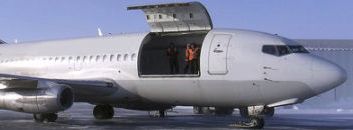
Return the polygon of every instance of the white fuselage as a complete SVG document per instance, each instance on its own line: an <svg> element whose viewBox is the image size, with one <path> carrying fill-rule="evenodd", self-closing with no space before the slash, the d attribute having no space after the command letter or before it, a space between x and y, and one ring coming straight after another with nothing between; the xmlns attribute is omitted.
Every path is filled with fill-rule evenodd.
<svg viewBox="0 0 353 130"><path fill-rule="evenodd" d="M203 41L200 58L200 76L162 76L141 76L139 72L141 49L149 33L134 34L65 40L19 44L5 44L0 46L0 73L55 79L94 79L111 80L116 83L117 91L107 95L101 95L77 94L78 100L97 104L101 103L118 104L124 102L151 102L163 104L178 105L209 106L220 106L235 107L259 105L279 106L301 102L306 99L331 89L345 81L345 74L342 69L332 63L306 53L294 53L282 56L273 56L262 52L263 45L296 45L296 43L287 40L278 36L258 32L242 30L219 29L208 32ZM219 41L222 45L224 41L230 41L219 47L217 45ZM217 42L215 37L219 38Z"/></svg>

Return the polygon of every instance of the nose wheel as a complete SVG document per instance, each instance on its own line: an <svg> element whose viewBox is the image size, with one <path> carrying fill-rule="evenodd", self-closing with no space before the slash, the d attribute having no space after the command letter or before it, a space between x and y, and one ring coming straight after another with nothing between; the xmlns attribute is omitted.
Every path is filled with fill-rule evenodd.
<svg viewBox="0 0 353 130"><path fill-rule="evenodd" d="M45 122L55 122L57 120L58 116L57 114L53 113L47 113L45 114L33 114L33 117L35 121L40 123Z"/></svg>
<svg viewBox="0 0 353 130"><path fill-rule="evenodd" d="M265 123L263 118L254 117L250 117L248 121L243 121L235 123L237 124L232 125L237 128L255 129L262 129L264 127Z"/></svg>
<svg viewBox="0 0 353 130"><path fill-rule="evenodd" d="M241 116L246 118L249 120L242 121L235 124L234 123L234 127L241 128L257 129L261 129L265 126L264 116L269 113L267 113L266 108L265 106L252 106L245 108L241 108L240 111ZM271 108L272 109L269 109L271 115L272 110L275 110Z"/></svg>
<svg viewBox="0 0 353 130"><path fill-rule="evenodd" d="M95 119L102 120L112 119L114 115L114 108L110 105L98 105L94 107L93 114L95 118Z"/></svg>

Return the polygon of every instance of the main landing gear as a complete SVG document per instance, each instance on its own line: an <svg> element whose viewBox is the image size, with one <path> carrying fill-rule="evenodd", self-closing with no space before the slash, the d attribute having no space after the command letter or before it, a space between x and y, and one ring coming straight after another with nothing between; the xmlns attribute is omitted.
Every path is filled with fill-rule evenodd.
<svg viewBox="0 0 353 130"><path fill-rule="evenodd" d="M93 114L95 118L95 119L102 120L112 119L114 115L114 108L110 105L98 105L94 107Z"/></svg>
<svg viewBox="0 0 353 130"><path fill-rule="evenodd" d="M270 108L263 106L252 106L245 108L241 108L240 111L241 116L244 117L248 118L248 120L246 121L236 122L238 123L234 124L234 127L241 128L259 129L262 129L264 126L265 125L264 116L268 115L270 116L274 114L274 108Z"/></svg>
<svg viewBox="0 0 353 130"><path fill-rule="evenodd" d="M148 112L148 113L150 117L165 118L167 115L167 110L165 109L160 109L162 110L152 111Z"/></svg>
<svg viewBox="0 0 353 130"><path fill-rule="evenodd" d="M166 110L160 110L158 111L159 115L159 118L163 118L166 117Z"/></svg>
<svg viewBox="0 0 353 130"><path fill-rule="evenodd" d="M41 122L39 123L46 122L55 122L57 120L58 116L57 114L53 113L47 113L43 114L33 114L33 117L36 122Z"/></svg>

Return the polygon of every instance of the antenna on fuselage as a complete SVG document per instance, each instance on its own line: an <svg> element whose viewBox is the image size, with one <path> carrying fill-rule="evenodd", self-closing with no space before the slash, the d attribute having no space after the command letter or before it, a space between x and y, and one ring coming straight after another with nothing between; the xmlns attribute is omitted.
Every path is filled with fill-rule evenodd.
<svg viewBox="0 0 353 130"><path fill-rule="evenodd" d="M102 37L103 35L103 34L100 28L98 26L97 30L98 32L98 36Z"/></svg>

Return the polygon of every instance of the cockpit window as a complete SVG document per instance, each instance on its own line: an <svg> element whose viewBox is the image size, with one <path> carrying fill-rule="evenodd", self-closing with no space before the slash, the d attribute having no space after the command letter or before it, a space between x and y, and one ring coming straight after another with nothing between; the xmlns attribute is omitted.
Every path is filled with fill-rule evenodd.
<svg viewBox="0 0 353 130"><path fill-rule="evenodd" d="M262 53L263 52L267 54L278 56L282 56L287 55L293 53L309 53L303 46L299 45L288 45L290 46L284 45L264 45L262 49Z"/></svg>
<svg viewBox="0 0 353 130"><path fill-rule="evenodd" d="M279 53L278 52L279 56L281 56L285 55L290 54L290 52L288 47L284 45L279 45L281 46L277 46L278 51Z"/></svg>
<svg viewBox="0 0 353 130"><path fill-rule="evenodd" d="M309 53L303 46L299 45L293 45L289 46L289 47L292 53Z"/></svg>
<svg viewBox="0 0 353 130"><path fill-rule="evenodd" d="M277 55L277 51L276 46L272 45L264 45L262 49L262 52L267 53L265 54Z"/></svg>

